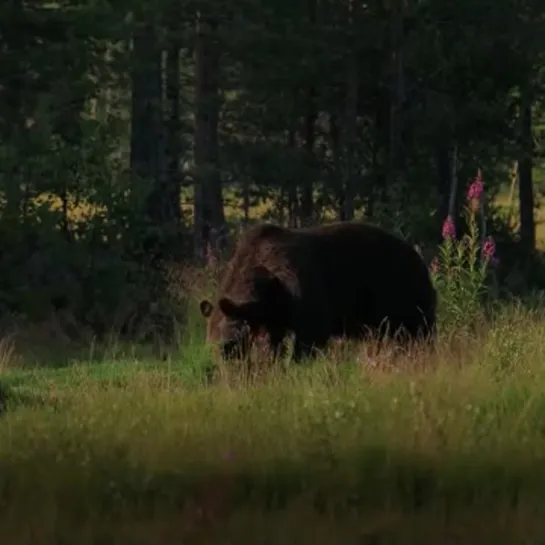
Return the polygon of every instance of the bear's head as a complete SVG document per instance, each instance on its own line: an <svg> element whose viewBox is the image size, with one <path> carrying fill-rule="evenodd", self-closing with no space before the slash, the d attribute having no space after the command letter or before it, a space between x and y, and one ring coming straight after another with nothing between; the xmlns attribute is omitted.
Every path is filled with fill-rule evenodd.
<svg viewBox="0 0 545 545"><path fill-rule="evenodd" d="M207 341L218 346L224 359L245 358L248 354L250 347L256 339L270 333L271 329L278 323L286 320L291 298L281 281L262 265L252 268L248 277L250 280L248 289L234 290L232 297L224 296L220 297L216 305L205 299L200 302L200 311L207 321Z"/></svg>

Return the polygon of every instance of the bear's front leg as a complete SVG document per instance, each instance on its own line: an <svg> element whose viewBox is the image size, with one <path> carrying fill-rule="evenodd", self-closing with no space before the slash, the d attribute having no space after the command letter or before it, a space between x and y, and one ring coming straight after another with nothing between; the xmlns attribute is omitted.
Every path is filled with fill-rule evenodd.
<svg viewBox="0 0 545 545"><path fill-rule="evenodd" d="M296 333L292 358L293 362L299 362L304 359L316 357L319 350L322 350L326 347L328 338L322 337L318 337L304 336Z"/></svg>

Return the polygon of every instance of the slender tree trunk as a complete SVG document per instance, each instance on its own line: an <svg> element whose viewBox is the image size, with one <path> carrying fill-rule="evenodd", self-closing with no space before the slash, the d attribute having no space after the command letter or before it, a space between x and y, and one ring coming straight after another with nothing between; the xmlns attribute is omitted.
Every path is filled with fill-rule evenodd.
<svg viewBox="0 0 545 545"><path fill-rule="evenodd" d="M145 208L146 221L145 222L146 234L144 242L144 251L152 262L161 257L161 213L157 196L157 192L161 176L160 170L161 112L161 59L154 21L146 20L138 24L133 36L132 67L131 129L130 166L132 172L148 186L149 190Z"/></svg>
<svg viewBox="0 0 545 545"><path fill-rule="evenodd" d="M180 39L178 35L177 23L180 19L173 17L177 10L174 11L169 31L166 64L166 98L168 117L166 128L164 187L162 187L163 219L169 230L170 246L178 258L181 245L180 236L181 212L181 193L182 175L180 170L181 146L180 121L180 83L181 79L180 68Z"/></svg>
<svg viewBox="0 0 545 545"><path fill-rule="evenodd" d="M286 185L282 184L279 190L279 197L278 197L275 209L277 216L280 225L285 225L286 217L286 213L288 210L288 206L286 194Z"/></svg>
<svg viewBox="0 0 545 545"><path fill-rule="evenodd" d="M520 240L525 250L529 252L533 252L535 248L536 240L534 214L534 199L532 174L533 160L532 112L532 97L529 83L521 89L520 106L520 126L519 165L519 194L520 216Z"/></svg>
<svg viewBox="0 0 545 545"><path fill-rule="evenodd" d="M160 94L159 71L159 57L156 45L155 29L151 23L147 23L136 30L133 41L133 54L131 119L132 123L130 163L132 172L143 178L154 181L158 178L159 164L157 141L158 134L157 119L157 111Z"/></svg>
<svg viewBox="0 0 545 545"><path fill-rule="evenodd" d="M348 0L348 50L347 54L345 111L343 127L343 154L345 158L342 172L344 191L343 219L350 220L354 218L354 204L356 179L355 165L357 117L359 73L356 46L355 18L357 7L355 0Z"/></svg>
<svg viewBox="0 0 545 545"><path fill-rule="evenodd" d="M314 214L313 183L314 162L315 126L317 118L317 108L316 104L317 92L315 78L315 74L312 73L307 93L307 110L304 125L304 143L305 155L308 167L308 172L305 176L301 188L301 205L300 209L301 217L301 224L306 225L312 223ZM309 0L309 22L312 28L316 25L317 19L317 0ZM315 56L312 52L310 61L314 70Z"/></svg>
<svg viewBox="0 0 545 545"><path fill-rule="evenodd" d="M314 154L315 132L315 124L317 116L315 108L315 89L313 86L308 93L308 103L307 101L308 112L305 118L304 131L304 142L305 156L308 167L307 172L302 182L301 189L301 204L300 208L301 222L304 225L312 224L314 207L313 192L313 179L312 174L314 171Z"/></svg>
<svg viewBox="0 0 545 545"><path fill-rule="evenodd" d="M514 228L513 224L513 220L515 208L515 198L517 186L518 178L518 161L514 161L512 169L510 171L510 176L511 180L510 187L508 203L507 224L510 229ZM515 223L517 223L517 219L515 217Z"/></svg>
<svg viewBox="0 0 545 545"><path fill-rule="evenodd" d="M338 217L339 221L343 221L346 219L345 214L346 210L345 203L346 192L345 190L341 164L342 163L341 152L341 141L339 126L337 119L337 115L331 113L329 117L329 136L333 159L333 181L332 185L334 189Z"/></svg>
<svg viewBox="0 0 545 545"><path fill-rule="evenodd" d="M391 48L392 54L391 58L392 70L391 84L389 146L388 175L389 183L394 182L400 174L403 162L402 137L403 128L402 121L402 112L404 97L403 41L404 15L405 0L394 0L393 4L391 26Z"/></svg>
<svg viewBox="0 0 545 545"><path fill-rule="evenodd" d="M451 171L450 180L450 186L448 206L448 213L455 221L456 217L456 200L458 193L458 147L456 143L457 142L453 142L450 155L450 167Z"/></svg>
<svg viewBox="0 0 545 545"><path fill-rule="evenodd" d="M242 187L243 201L243 206L244 224L247 225L249 221L250 217L250 181L247 175L243 175Z"/></svg>
<svg viewBox="0 0 545 545"><path fill-rule="evenodd" d="M366 188L365 203L365 209L364 214L367 219L373 218L375 213L377 199L381 181L384 183L383 176L381 177L379 173L380 162L379 164L380 141L378 137L378 129L375 117L375 123L373 133L374 137L371 143L371 175L369 178L369 184Z"/></svg>
<svg viewBox="0 0 545 545"><path fill-rule="evenodd" d="M203 261L209 245L215 250L216 243L222 245L223 237L221 232L225 227L221 181L219 168L218 137L219 107L219 50L217 42L217 21L213 15L199 13L197 17L196 58L196 81L195 100L196 104L195 123L195 196L194 202L195 218L195 249L197 258Z"/></svg>
<svg viewBox="0 0 545 545"><path fill-rule="evenodd" d="M450 150L449 139L442 135L436 145L436 166L437 170L436 179L436 189L439 201L437 208L438 221L443 222L449 212L449 198L450 192L451 170Z"/></svg>
<svg viewBox="0 0 545 545"><path fill-rule="evenodd" d="M109 79L102 83L98 93L97 98L92 100L91 105L93 118L104 124L108 123L108 118L111 108L113 84L111 79ZM107 47L104 57L104 63L110 68L112 64L112 47Z"/></svg>
<svg viewBox="0 0 545 545"><path fill-rule="evenodd" d="M442 112L442 116L437 118L434 129L435 167L436 165L435 187L437 195L436 220L440 226L448 215L452 215L454 221L457 222L456 205L456 200L458 196L458 149L456 119L456 109L450 97L442 93L434 93L429 89L430 96L434 99L432 111L437 112ZM441 240L440 229L438 229L439 242Z"/></svg>
<svg viewBox="0 0 545 545"><path fill-rule="evenodd" d="M6 111L10 114L2 125L3 130L1 135L3 142L10 142L21 150L25 148L27 133L25 125L25 118L23 96L23 91L25 84L25 73L20 70L15 70L3 83L2 94ZM4 168L9 167L9 174L6 178L6 183L4 197L6 201L3 212L4 220L8 219L17 227L21 219L22 208L24 197L25 164L21 164L21 157L16 153L8 153L9 160L5 161ZM14 32L3 38L3 45L14 56L24 49L24 36L20 33ZM10 5L10 11L6 10L9 18L15 21L24 21L26 17L24 3L20 0L13 0Z"/></svg>
<svg viewBox="0 0 545 545"><path fill-rule="evenodd" d="M379 208L386 202L386 198L389 180L388 175L390 131L390 117L391 113L390 102L390 94L384 86L380 86L377 91L375 105L373 155L373 174L374 182L370 192L371 210L368 211L368 217L373 218L377 208Z"/></svg>
<svg viewBox="0 0 545 545"><path fill-rule="evenodd" d="M289 182L287 193L288 209L288 227L297 227L298 208L297 193L297 188L296 181L292 179ZM295 129L292 125L288 132L287 144L290 149L294 151L296 144L296 138L295 140L296 133Z"/></svg>

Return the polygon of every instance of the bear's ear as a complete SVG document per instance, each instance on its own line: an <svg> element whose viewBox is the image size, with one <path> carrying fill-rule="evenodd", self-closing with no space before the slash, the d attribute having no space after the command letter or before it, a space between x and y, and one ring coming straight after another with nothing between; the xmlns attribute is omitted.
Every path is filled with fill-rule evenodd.
<svg viewBox="0 0 545 545"><path fill-rule="evenodd" d="M202 314L205 318L207 318L211 315L213 308L213 306L211 302L207 300L202 300L200 303L200 310Z"/></svg>
<svg viewBox="0 0 545 545"><path fill-rule="evenodd" d="M218 304L220 309L227 317L238 320L254 321L257 317L258 312L257 311L259 305L253 302L238 304L229 299L224 297L219 300Z"/></svg>
<svg viewBox="0 0 545 545"><path fill-rule="evenodd" d="M277 278L266 268L263 266L255 266L252 271L252 276L256 292L260 295L266 295L270 294L272 288L273 290L279 282Z"/></svg>
<svg viewBox="0 0 545 545"><path fill-rule="evenodd" d="M266 301L277 303L279 299L284 299L286 291L285 287L279 279L269 270L262 266L256 266L253 270L254 287L259 298Z"/></svg>

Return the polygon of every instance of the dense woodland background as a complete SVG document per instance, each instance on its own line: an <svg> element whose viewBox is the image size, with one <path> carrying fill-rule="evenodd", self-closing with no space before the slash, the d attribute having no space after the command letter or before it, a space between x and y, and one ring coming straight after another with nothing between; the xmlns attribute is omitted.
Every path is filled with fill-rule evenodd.
<svg viewBox="0 0 545 545"><path fill-rule="evenodd" d="M26 323L46 320L54 313L101 334L113 327L130 330L137 316L171 313L170 303L188 296L173 296L167 269L205 263L212 254L226 252L240 225L263 218L289 225L306 225L330 219L366 218L400 233L432 255L441 237L441 224L450 211L464 230L460 214L468 185L480 167L485 181L487 232L496 238L500 262L496 275L511 294L545 286L545 274L536 234L537 209L545 184L545 3L541 0L304 0L240 0L230 3L213 0L115 0L62 0L58 2L7 0L0 4L0 302L2 318Z"/></svg>

